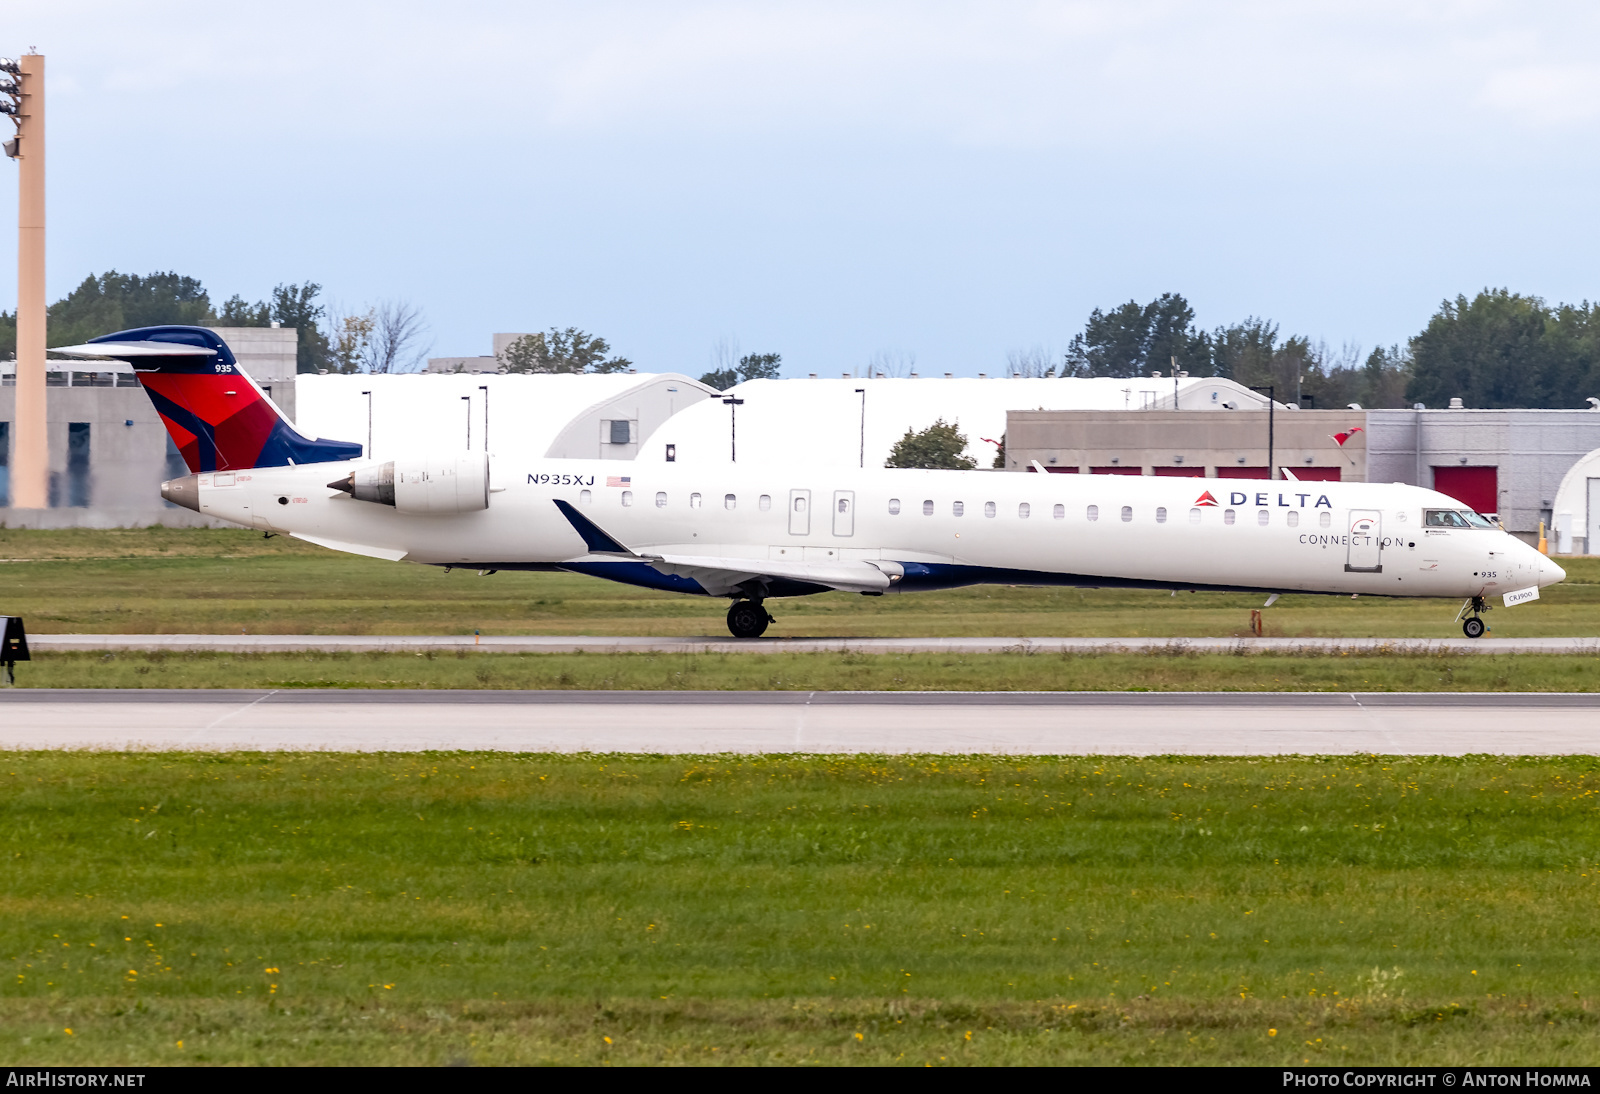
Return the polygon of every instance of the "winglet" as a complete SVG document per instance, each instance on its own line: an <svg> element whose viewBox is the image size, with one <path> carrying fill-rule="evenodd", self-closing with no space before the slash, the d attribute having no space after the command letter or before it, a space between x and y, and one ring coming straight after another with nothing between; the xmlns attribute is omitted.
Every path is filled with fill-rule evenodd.
<svg viewBox="0 0 1600 1094"><path fill-rule="evenodd" d="M617 541L580 513L569 502L559 499L553 499L556 506L582 538L590 552L610 553L638 557L635 553Z"/></svg>

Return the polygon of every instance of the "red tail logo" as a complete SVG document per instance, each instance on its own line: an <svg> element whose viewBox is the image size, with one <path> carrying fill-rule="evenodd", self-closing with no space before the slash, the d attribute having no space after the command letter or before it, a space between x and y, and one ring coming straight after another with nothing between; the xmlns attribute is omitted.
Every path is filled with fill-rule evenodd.
<svg viewBox="0 0 1600 1094"><path fill-rule="evenodd" d="M1210 491L1204 491L1194 504L1196 506L1216 506L1219 504L1213 496Z"/></svg>

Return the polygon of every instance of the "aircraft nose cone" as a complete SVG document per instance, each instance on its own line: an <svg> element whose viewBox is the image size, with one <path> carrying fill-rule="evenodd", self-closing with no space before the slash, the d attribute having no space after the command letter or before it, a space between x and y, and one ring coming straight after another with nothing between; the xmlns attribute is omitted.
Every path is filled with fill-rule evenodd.
<svg viewBox="0 0 1600 1094"><path fill-rule="evenodd" d="M1566 571L1552 560L1547 557L1541 555L1538 568L1538 583L1541 587L1552 584L1558 583L1565 580L1567 576Z"/></svg>

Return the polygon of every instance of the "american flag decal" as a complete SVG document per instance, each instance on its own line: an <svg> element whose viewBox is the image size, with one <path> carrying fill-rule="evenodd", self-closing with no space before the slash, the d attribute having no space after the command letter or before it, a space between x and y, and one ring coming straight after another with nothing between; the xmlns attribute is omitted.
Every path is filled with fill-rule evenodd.
<svg viewBox="0 0 1600 1094"><path fill-rule="evenodd" d="M631 485L631 476L608 476L606 482L607 487L627 487Z"/></svg>

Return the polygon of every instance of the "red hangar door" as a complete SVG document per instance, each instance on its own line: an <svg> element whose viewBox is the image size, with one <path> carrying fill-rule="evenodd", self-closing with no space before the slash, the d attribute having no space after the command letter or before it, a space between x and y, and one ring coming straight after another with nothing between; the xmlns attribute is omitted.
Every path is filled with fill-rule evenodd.
<svg viewBox="0 0 1600 1094"><path fill-rule="evenodd" d="M1498 466L1465 466L1433 466L1434 489L1451 496L1481 514L1498 514L1500 507L1498 500Z"/></svg>

